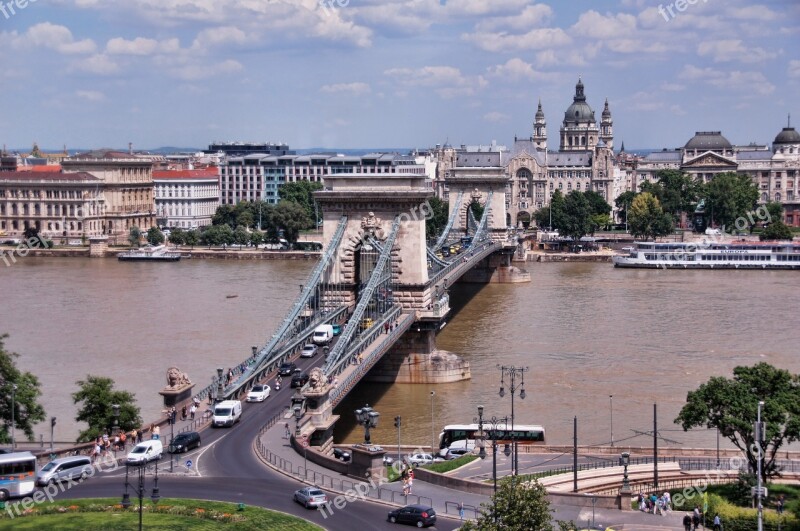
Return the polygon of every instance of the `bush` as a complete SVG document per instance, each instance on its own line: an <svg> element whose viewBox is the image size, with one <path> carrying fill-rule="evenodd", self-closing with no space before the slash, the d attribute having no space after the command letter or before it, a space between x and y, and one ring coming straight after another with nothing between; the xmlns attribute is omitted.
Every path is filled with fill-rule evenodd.
<svg viewBox="0 0 800 531"><path fill-rule="evenodd" d="M757 510L735 506L715 494L708 494L709 508L706 519L707 525L712 522L715 514L719 514L725 531L751 531L757 528ZM770 510L765 510L763 514L763 531L778 531L779 527L783 531L800 531L800 521L794 515L785 513L781 516Z"/></svg>

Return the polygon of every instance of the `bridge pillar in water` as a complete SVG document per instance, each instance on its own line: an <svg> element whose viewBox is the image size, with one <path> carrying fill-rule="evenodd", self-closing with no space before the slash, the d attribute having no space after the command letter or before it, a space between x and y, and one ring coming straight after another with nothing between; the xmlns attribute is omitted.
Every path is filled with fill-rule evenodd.
<svg viewBox="0 0 800 531"><path fill-rule="evenodd" d="M415 325L400 338L392 348L368 374L364 379L373 382L406 383L417 383L421 384L454 382L471 378L470 363L453 353L436 349L435 340L438 323L421 322Z"/></svg>

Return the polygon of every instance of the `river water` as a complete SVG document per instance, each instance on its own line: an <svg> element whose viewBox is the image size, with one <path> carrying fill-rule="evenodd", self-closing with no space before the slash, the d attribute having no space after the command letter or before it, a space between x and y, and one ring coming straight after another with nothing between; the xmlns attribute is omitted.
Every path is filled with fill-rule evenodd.
<svg viewBox="0 0 800 531"><path fill-rule="evenodd" d="M462 355L471 362L472 380L443 385L361 384L339 408L338 440L357 441L363 433L353 425L353 410L368 403L382 414L373 439L390 445L398 440L392 417L403 416L402 443L429 444L443 424L472 422L481 403L489 416L510 414L511 397L499 398L500 364L530 367L524 375L526 398L515 397L516 422L545 425L549 443L571 444L573 416L578 416L580 444L608 443L612 440L636 446L650 446L653 426L653 403L658 403L660 445L715 446L715 433L704 430L685 433L672 422L690 391L713 375L730 376L733 367L764 361L800 374L800 284L796 271L675 271L614 269L610 264L529 263L532 283L513 285L456 285L450 303L458 310L436 339L438 347ZM17 365L36 374L41 380L47 416L57 416L56 441L77 436L76 407L69 396L78 389L75 382L89 374L112 377L118 388L134 392L146 421L158 415L167 367L174 365L187 372L200 389L209 383L218 366L228 367L249 356L251 345L262 345L280 323L314 263L301 261L253 261L185 260L176 264L120 263L115 260L26 258L0 272L0 289L5 298L0 331L10 334L6 346L21 355Z"/></svg>

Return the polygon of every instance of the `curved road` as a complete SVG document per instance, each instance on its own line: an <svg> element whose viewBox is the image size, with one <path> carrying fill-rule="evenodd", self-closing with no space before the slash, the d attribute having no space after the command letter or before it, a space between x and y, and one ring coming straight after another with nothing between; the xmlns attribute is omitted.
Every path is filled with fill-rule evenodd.
<svg viewBox="0 0 800 531"><path fill-rule="evenodd" d="M160 494L164 497L191 498L233 502L273 509L299 516L332 531L351 531L355 529L398 529L398 526L387 523L388 506L368 501L349 502L341 511L332 506L332 514L324 514L320 511L306 509L293 501L290 493L304 486L300 482L285 476L266 466L255 454L253 443L263 425L287 406L294 391L289 386L290 378L285 378L280 392L274 390L274 379L268 382L273 389L269 398L263 403L244 404L241 421L230 429L207 429L202 432L203 444L199 449L180 456L180 462L191 459L200 476L162 475L159 479ZM105 497L119 495L120 499L124 490L124 467L92 479L67 491L58 497ZM295 361L301 369L306 370L323 362L322 355L318 354L314 358ZM458 522L440 518L435 529L451 530L458 528ZM146 488L152 487L152 474L148 472ZM163 472L169 466L162 461L158 469ZM328 492L331 500L338 494Z"/></svg>

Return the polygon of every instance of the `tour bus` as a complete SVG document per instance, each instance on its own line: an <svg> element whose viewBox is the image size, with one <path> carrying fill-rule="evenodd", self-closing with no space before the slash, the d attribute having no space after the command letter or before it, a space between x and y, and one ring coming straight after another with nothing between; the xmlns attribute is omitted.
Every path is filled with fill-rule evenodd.
<svg viewBox="0 0 800 531"><path fill-rule="evenodd" d="M524 446L545 444L545 430L542 426L534 425L515 424L512 432L510 424L499 424L494 431L491 426L484 423L485 441L490 444L495 437L498 445L510 444L514 440L519 445ZM447 450L455 441L467 440L471 441L480 439L479 432L479 424L454 425L446 425L440 435L439 450Z"/></svg>
<svg viewBox="0 0 800 531"><path fill-rule="evenodd" d="M37 472L37 466L36 457L30 452L25 451L0 455L0 501L5 501L12 497L23 497L32 494L35 488L35 480Z"/></svg>

